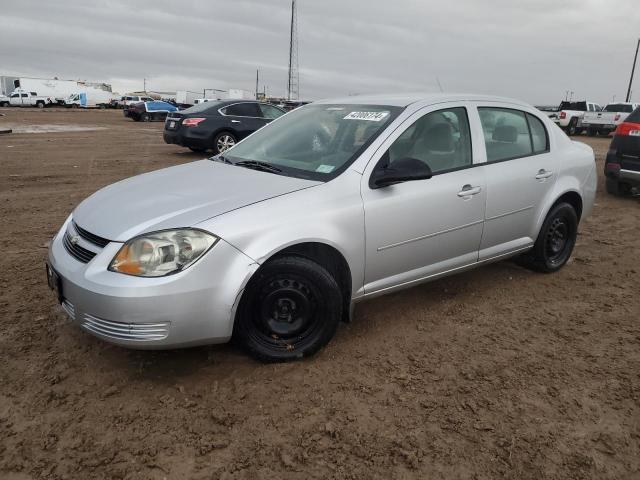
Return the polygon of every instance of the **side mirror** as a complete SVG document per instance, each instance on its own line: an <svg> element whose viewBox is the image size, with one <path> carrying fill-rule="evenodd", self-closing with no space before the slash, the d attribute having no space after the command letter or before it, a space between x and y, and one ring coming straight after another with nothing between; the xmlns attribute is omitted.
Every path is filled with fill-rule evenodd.
<svg viewBox="0 0 640 480"><path fill-rule="evenodd" d="M432 177L432 172L429 166L423 162L414 158L405 157L392 162L392 164L385 167L376 168L370 180L370 187L373 189L382 188L393 184L411 181L429 179Z"/></svg>

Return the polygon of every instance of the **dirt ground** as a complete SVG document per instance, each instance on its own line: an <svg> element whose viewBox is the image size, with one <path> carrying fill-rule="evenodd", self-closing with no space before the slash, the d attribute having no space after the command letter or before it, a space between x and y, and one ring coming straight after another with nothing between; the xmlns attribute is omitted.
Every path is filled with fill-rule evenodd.
<svg viewBox="0 0 640 480"><path fill-rule="evenodd" d="M4 108L0 123L25 132L0 136L0 473L2 479L430 479L640 479L640 199L616 199L604 193L601 177L594 215L582 223L572 261L556 275L535 274L506 261L358 305L355 322L342 326L333 342L315 357L294 364L261 365L230 345L163 352L136 352L108 345L69 324L45 283L44 264L47 243L77 203L100 187L135 174L196 159L201 156L161 141L162 123L136 123L123 119L121 111L23 110ZM610 139L582 137L597 151L599 171Z"/></svg>

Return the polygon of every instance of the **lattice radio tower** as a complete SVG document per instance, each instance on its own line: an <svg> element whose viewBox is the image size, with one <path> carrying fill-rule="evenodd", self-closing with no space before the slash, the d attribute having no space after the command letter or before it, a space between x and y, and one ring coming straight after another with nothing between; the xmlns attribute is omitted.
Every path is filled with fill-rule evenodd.
<svg viewBox="0 0 640 480"><path fill-rule="evenodd" d="M298 42L297 19L297 15L296 0L292 0L291 15L290 40L289 57L288 83L287 88L287 100L299 100L299 80L298 57Z"/></svg>

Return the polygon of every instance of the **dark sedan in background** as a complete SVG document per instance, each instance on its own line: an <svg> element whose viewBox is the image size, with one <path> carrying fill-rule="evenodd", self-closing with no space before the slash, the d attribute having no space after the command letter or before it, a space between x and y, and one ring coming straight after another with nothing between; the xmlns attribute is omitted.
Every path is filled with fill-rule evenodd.
<svg viewBox="0 0 640 480"><path fill-rule="evenodd" d="M640 193L640 108L637 108L617 127L606 158L605 165L606 187L608 193L615 195L626 195L631 194L633 189L636 188L636 193Z"/></svg>
<svg viewBox="0 0 640 480"><path fill-rule="evenodd" d="M123 112L124 116L132 119L135 121L164 121L168 113L177 111L179 109L176 106L164 101L147 101L145 102L141 102L125 105Z"/></svg>
<svg viewBox="0 0 640 480"><path fill-rule="evenodd" d="M215 154L222 153L236 143L268 123L287 112L273 105L255 101L227 100L202 103L182 111L170 113L166 118L164 133L164 141L169 144L175 144L186 147L196 152L204 152L211 149Z"/></svg>

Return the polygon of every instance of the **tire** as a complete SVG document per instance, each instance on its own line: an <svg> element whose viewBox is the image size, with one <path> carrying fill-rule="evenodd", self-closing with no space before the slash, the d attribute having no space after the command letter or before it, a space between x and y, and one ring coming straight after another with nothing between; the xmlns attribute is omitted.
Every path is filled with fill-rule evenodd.
<svg viewBox="0 0 640 480"><path fill-rule="evenodd" d="M303 257L289 256L274 259L262 266L250 281L243 294L236 317L234 327L234 337L253 357L265 362L280 362L296 360L315 353L330 341L336 331L342 315L342 294L336 281L325 268L311 260Z"/></svg>
<svg viewBox="0 0 640 480"><path fill-rule="evenodd" d="M616 196L626 196L631 193L631 189L629 185L610 178L606 178L605 183L607 193Z"/></svg>
<svg viewBox="0 0 640 480"><path fill-rule="evenodd" d="M569 136L573 136L578 134L578 129L577 127L578 119L574 117L570 121L567 127L567 133Z"/></svg>
<svg viewBox="0 0 640 480"><path fill-rule="evenodd" d="M597 136L598 132L596 129L592 128L588 128L587 131L587 135L591 137Z"/></svg>
<svg viewBox="0 0 640 480"><path fill-rule="evenodd" d="M213 150L216 155L222 153L233 146L237 141L235 136L229 132L219 132L214 138L213 143Z"/></svg>
<svg viewBox="0 0 640 480"><path fill-rule="evenodd" d="M195 153L202 153L206 152L206 149L202 148L187 147L190 148L188 149Z"/></svg>
<svg viewBox="0 0 640 480"><path fill-rule="evenodd" d="M71 108L75 109L79 108L78 104L74 103L72 105L71 103Z"/></svg>
<svg viewBox="0 0 640 480"><path fill-rule="evenodd" d="M554 206L548 214L545 220L532 250L523 255L518 263L530 269L545 273L556 272L564 266L570 257L576 242L578 223L577 215L573 206L563 202Z"/></svg>
<svg viewBox="0 0 640 480"><path fill-rule="evenodd" d="M151 120L151 118L149 114L145 113L141 115L141 121L146 122L150 122Z"/></svg>
<svg viewBox="0 0 640 480"><path fill-rule="evenodd" d="M44 102L37 102L36 104L37 108L42 109L46 106L45 105Z"/></svg>

